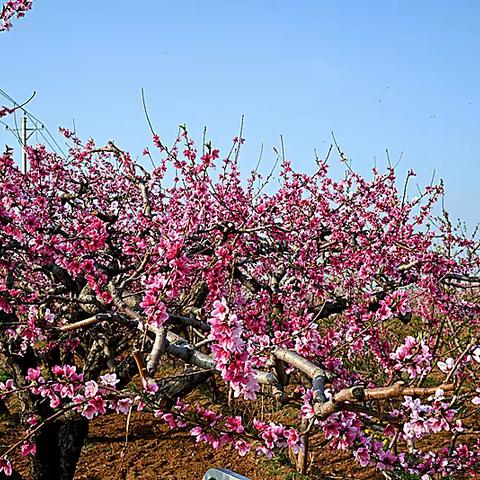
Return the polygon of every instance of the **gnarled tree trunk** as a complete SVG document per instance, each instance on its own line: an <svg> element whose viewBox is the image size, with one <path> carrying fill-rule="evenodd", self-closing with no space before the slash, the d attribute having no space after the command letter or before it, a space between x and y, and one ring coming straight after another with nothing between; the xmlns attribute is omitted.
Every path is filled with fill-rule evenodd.
<svg viewBox="0 0 480 480"><path fill-rule="evenodd" d="M73 479L76 468L85 439L88 433L88 419L81 419L69 420L62 422L55 422L44 426L39 433L36 439L37 452L32 461L31 468L31 476L33 480L69 480Z"/></svg>

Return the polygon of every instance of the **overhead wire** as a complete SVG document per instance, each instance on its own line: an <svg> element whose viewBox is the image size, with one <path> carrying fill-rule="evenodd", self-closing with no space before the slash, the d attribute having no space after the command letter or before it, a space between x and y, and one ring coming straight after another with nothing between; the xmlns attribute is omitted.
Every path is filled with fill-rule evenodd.
<svg viewBox="0 0 480 480"><path fill-rule="evenodd" d="M36 132L38 132L50 149L66 158L66 155L62 148L57 141L48 128L37 117L32 114L22 105L21 109L30 121L35 124ZM15 106L20 106L20 104L16 101L2 89L0 87L0 93L4 98ZM19 135L14 134L21 145L23 146L23 143ZM18 132L18 125L15 116L15 122ZM13 129L7 126L7 127L13 134ZM47 135L43 134L43 130L45 131ZM37 126L40 125L40 128ZM5 124L4 122L1 123Z"/></svg>

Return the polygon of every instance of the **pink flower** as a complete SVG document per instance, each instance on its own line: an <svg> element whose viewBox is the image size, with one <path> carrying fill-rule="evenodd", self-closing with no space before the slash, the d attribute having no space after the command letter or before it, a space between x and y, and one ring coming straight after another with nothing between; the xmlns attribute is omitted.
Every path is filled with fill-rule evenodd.
<svg viewBox="0 0 480 480"><path fill-rule="evenodd" d="M323 427L323 432L325 436L326 439L329 439L334 438L339 436L341 431L341 425L339 425L337 421L331 421L326 423Z"/></svg>
<svg viewBox="0 0 480 480"><path fill-rule="evenodd" d="M31 416L27 419L27 423L32 427L36 426L38 424L38 420L35 416Z"/></svg>
<svg viewBox="0 0 480 480"><path fill-rule="evenodd" d="M21 454L22 456L35 455L36 451L36 445L33 443L29 441L25 441L22 445L21 450Z"/></svg>
<svg viewBox="0 0 480 480"><path fill-rule="evenodd" d="M115 411L118 413L127 414L130 410L132 404L132 400L129 398L124 398L116 401L115 406Z"/></svg>
<svg viewBox="0 0 480 480"><path fill-rule="evenodd" d="M299 434L298 431L292 428L287 431L286 430L287 438L287 443L292 450L293 450L295 454L298 450L301 439Z"/></svg>
<svg viewBox="0 0 480 480"><path fill-rule="evenodd" d="M32 0L10 0L4 4L0 12L0 31L6 31L10 30L12 26L11 19L16 16L16 18L20 18L24 16L26 11L30 10L32 6Z"/></svg>
<svg viewBox="0 0 480 480"><path fill-rule="evenodd" d="M163 278L159 276L154 278L153 281L148 285L144 296L140 305L144 310L147 316L149 323L160 329L169 317L166 306L160 299L164 288L165 287Z"/></svg>
<svg viewBox="0 0 480 480"><path fill-rule="evenodd" d="M242 419L239 415L235 417L227 417L227 418L225 422L225 428L226 428L233 431L237 433L242 433L244 432L244 428L242 424Z"/></svg>
<svg viewBox="0 0 480 480"><path fill-rule="evenodd" d="M305 403L307 404L302 405L301 410L302 415L307 419L310 419L314 417L315 416L315 412L313 406L309 403Z"/></svg>
<svg viewBox="0 0 480 480"><path fill-rule="evenodd" d="M213 307L212 316L217 319L222 320L224 320L226 315L227 315L229 310L225 300L223 297L221 300L217 300L213 303Z"/></svg>
<svg viewBox="0 0 480 480"><path fill-rule="evenodd" d="M6 476L11 476L13 471L10 461L9 461L3 457L0 457L0 474L2 471L4 472Z"/></svg>
<svg viewBox="0 0 480 480"><path fill-rule="evenodd" d="M223 379L230 382L235 398L241 395L248 400L254 400L259 387L257 380L250 361L246 361L247 356L246 345L242 337L243 331L242 323L238 318L236 314L230 314L224 298L220 301L215 301L213 305L212 317L210 320L211 332L209 337L217 342L211 346L212 353Z"/></svg>
<svg viewBox="0 0 480 480"><path fill-rule="evenodd" d="M100 376L101 384L108 387L115 388L117 383L120 381L117 377L115 373L109 374L111 373L107 373L107 374Z"/></svg>
<svg viewBox="0 0 480 480"><path fill-rule="evenodd" d="M266 447L257 447L256 449L256 453L259 455L264 455L269 459L271 459L272 458L274 454L272 450Z"/></svg>
<svg viewBox="0 0 480 480"><path fill-rule="evenodd" d="M172 413L166 413L161 416L161 417L168 425L171 429L176 428L176 424L175 419Z"/></svg>
<svg viewBox="0 0 480 480"><path fill-rule="evenodd" d="M354 452L354 455L359 464L363 467L365 467L369 465L370 461L370 453L367 447L361 447Z"/></svg>
<svg viewBox="0 0 480 480"><path fill-rule="evenodd" d="M208 426L214 426L218 421L221 417L221 415L215 413L214 411L210 410L201 410L197 409L197 411L207 422Z"/></svg>
<svg viewBox="0 0 480 480"><path fill-rule="evenodd" d="M154 134L152 138L153 138L153 142L156 147L159 148L160 151L163 151L164 148L161 142L160 137L156 134Z"/></svg>
<svg viewBox="0 0 480 480"><path fill-rule="evenodd" d="M446 359L445 362L442 361L438 361L437 364L438 367L442 372L447 373L452 370L455 364L455 362L453 358L450 357Z"/></svg>
<svg viewBox="0 0 480 480"><path fill-rule="evenodd" d="M155 394L158 390L159 388L157 383L152 379L148 379L143 378L142 380L142 384L145 391L146 392L151 395Z"/></svg>
<svg viewBox="0 0 480 480"><path fill-rule="evenodd" d="M244 456L249 452L251 448L250 444L243 440L237 440L234 444L235 449L238 451L239 455L243 457Z"/></svg>
<svg viewBox="0 0 480 480"><path fill-rule="evenodd" d="M53 323L55 319L55 315L47 308L44 313L44 315L43 315L46 322L51 324Z"/></svg>
<svg viewBox="0 0 480 480"><path fill-rule="evenodd" d="M378 451L379 461L377 465L380 470L393 470L394 467L396 462L397 462L397 458L392 452L388 451L386 452L382 450Z"/></svg>
<svg viewBox="0 0 480 480"><path fill-rule="evenodd" d="M98 390L98 385L95 381L91 380L86 382L85 386L84 395L87 397L93 397L97 394Z"/></svg>
<svg viewBox="0 0 480 480"><path fill-rule="evenodd" d="M397 361L395 366L395 370L404 371L408 372L411 378L415 378L421 374L431 370L431 362L432 356L429 347L422 341L418 341L415 337L407 336L403 345L400 346L395 352L390 354L390 358Z"/></svg>
<svg viewBox="0 0 480 480"><path fill-rule="evenodd" d="M14 383L13 379L9 379L5 381L5 383L0 382L0 394L8 392L14 389Z"/></svg>
<svg viewBox="0 0 480 480"><path fill-rule="evenodd" d="M202 427L198 426L193 428L192 428L190 432L191 435L196 437L196 442L198 443L203 441L207 441L209 437L203 431Z"/></svg>
<svg viewBox="0 0 480 480"><path fill-rule="evenodd" d="M81 412L83 416L90 420L94 417L98 415L104 415L106 412L106 403L104 399L99 396L96 396L88 401Z"/></svg>
<svg viewBox="0 0 480 480"><path fill-rule="evenodd" d="M32 369L34 368L29 368L27 372L27 374L26 379L31 382L34 382L39 379L41 372L40 373L40 368Z"/></svg>

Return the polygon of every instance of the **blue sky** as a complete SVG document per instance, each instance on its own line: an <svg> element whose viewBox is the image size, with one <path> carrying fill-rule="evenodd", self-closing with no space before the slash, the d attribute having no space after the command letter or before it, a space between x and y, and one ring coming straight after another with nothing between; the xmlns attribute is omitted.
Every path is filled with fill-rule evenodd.
<svg viewBox="0 0 480 480"><path fill-rule="evenodd" d="M93 136L100 143L110 139L138 154L150 140L142 109L140 91L144 87L154 127L167 143L173 140L179 124L186 123L194 137L200 141L204 124L212 141L224 150L238 130L241 116L246 115L246 143L241 162L246 171L256 164L263 142L265 171L274 159L272 148L283 134L288 156L300 170L312 170L314 148L325 154L333 132L356 169L367 173L376 158L377 165L386 165L385 148L395 161L403 151L399 172L416 169L419 183L428 183L435 169L437 178L445 179L447 190L446 205L455 217L461 217L471 225L480 221L476 202L479 195L480 165L478 131L480 120L480 2L439 0L407 1L245 0L241 2L209 0L162 1L35 0L32 12L7 34L0 34L1 87L20 101L36 90L37 96L29 109L54 132L59 125L71 127L73 117L81 137ZM3 144L8 138L4 132L0 136Z"/></svg>

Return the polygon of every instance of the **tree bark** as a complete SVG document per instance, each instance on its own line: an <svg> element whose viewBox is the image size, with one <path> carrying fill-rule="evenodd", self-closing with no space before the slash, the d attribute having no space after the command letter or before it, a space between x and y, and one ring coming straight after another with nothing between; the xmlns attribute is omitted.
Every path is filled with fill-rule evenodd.
<svg viewBox="0 0 480 480"><path fill-rule="evenodd" d="M31 468L31 478L34 480L72 480L74 475L83 444L88 433L88 421L82 418L63 422L56 422L45 425L39 433L36 439L37 452L32 461Z"/></svg>
<svg viewBox="0 0 480 480"><path fill-rule="evenodd" d="M0 415L5 415L9 416L10 414L9 410L4 401L5 400L0 399Z"/></svg>
<svg viewBox="0 0 480 480"><path fill-rule="evenodd" d="M12 473L12 475L8 476L2 472L0 474L0 480L24 480L24 479L20 473L15 470L13 470Z"/></svg>

